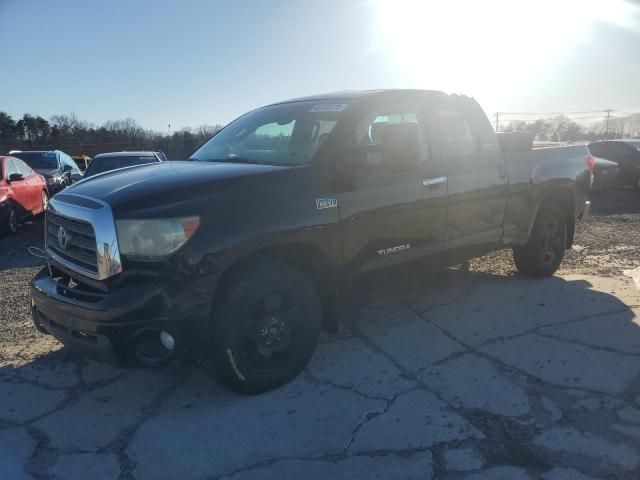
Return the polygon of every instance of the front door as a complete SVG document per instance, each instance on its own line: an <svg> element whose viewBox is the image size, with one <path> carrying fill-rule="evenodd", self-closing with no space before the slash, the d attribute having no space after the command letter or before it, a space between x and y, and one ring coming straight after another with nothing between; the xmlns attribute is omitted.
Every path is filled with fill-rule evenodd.
<svg viewBox="0 0 640 480"><path fill-rule="evenodd" d="M367 271L421 256L440 246L445 239L447 186L443 168L434 162L430 155L422 119L422 104L413 102L380 101L362 111L351 134L351 146L347 145L347 155L358 156L358 161L344 157L337 167L339 181L338 196L345 262L356 271ZM393 154L397 147L394 143L406 147L400 158Z"/></svg>
<svg viewBox="0 0 640 480"><path fill-rule="evenodd" d="M30 196L29 186L27 184L27 180L23 178L22 180L15 180L10 183L12 192L15 200L24 211L18 213L18 215L23 215L25 211L30 212L31 208L32 200ZM5 162L6 179L8 180L12 174L19 174L21 173L16 164L12 159L6 159Z"/></svg>

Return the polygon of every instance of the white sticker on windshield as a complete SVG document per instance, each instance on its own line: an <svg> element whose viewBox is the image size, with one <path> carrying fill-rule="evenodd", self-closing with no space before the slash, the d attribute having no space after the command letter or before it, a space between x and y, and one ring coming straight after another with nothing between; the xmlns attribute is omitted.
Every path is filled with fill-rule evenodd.
<svg viewBox="0 0 640 480"><path fill-rule="evenodd" d="M340 112L346 109L347 104L317 104L312 107L308 112Z"/></svg>

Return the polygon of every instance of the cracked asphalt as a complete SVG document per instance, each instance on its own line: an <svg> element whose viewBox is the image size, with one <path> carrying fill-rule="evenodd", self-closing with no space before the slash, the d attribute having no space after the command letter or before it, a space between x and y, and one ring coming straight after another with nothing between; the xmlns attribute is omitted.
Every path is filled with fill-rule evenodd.
<svg viewBox="0 0 640 480"><path fill-rule="evenodd" d="M324 336L310 364L295 381L277 390L251 398L230 393L215 382L207 363L174 364L162 369L122 370L77 357L29 327L27 283L42 261L24 254L26 245L39 245L41 222L28 223L16 237L0 240L0 479L252 479L291 478L505 480L570 480L607 479L636 480L640 478L640 294L628 271L640 266L640 193L622 192L631 199L623 207L594 203L595 215L583 228L557 277L537 281L517 275L507 250L453 268L435 269L420 265L372 274L359 281L338 333Z"/></svg>

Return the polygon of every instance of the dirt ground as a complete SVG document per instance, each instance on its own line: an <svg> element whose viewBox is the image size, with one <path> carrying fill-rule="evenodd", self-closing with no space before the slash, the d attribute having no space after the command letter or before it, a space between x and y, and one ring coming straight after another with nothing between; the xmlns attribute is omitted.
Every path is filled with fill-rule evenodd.
<svg viewBox="0 0 640 480"><path fill-rule="evenodd" d="M28 283L44 262L26 251L30 247L42 247L40 219L24 225L17 235L0 240L0 478L301 478L387 478L588 480L593 478L632 480L640 479L640 294L628 272L640 268L640 192L619 190L594 195L592 215L580 228L556 278L536 282L517 275L508 249L473 260L467 265L431 272L414 267L372 275L358 282L351 311L338 335L325 336L305 373L285 387L258 397L239 397L222 389L211 378L208 365L174 366L161 370L122 370L97 364L61 350L58 343L35 331L30 321Z"/></svg>

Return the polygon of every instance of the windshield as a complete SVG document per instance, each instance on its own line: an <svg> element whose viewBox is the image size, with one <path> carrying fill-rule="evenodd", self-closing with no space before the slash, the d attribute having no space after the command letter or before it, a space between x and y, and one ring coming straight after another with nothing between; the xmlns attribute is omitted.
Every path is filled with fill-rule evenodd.
<svg viewBox="0 0 640 480"><path fill-rule="evenodd" d="M326 139L347 107L348 103L310 102L295 102L262 108L249 113L234 121L207 142L191 156L191 160L202 161L255 163L273 165L292 166L304 164L310 161L320 146Z"/></svg>
<svg viewBox="0 0 640 480"><path fill-rule="evenodd" d="M87 168L85 175L85 178L96 174L121 168L150 163L157 162L157 158L154 156L150 156L115 156L109 157L109 156L94 158Z"/></svg>
<svg viewBox="0 0 640 480"><path fill-rule="evenodd" d="M54 169L58 168L58 164L55 152L19 152L11 155L18 158L19 158L29 165L32 169Z"/></svg>

